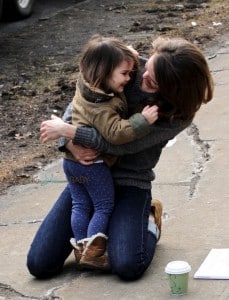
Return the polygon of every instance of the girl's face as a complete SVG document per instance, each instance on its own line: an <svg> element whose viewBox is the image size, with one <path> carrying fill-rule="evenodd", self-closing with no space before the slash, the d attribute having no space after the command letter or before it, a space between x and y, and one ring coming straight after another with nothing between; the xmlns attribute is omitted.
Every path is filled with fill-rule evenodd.
<svg viewBox="0 0 229 300"><path fill-rule="evenodd" d="M124 87L128 82L130 79L130 73L133 71L134 63L133 61L124 61L118 65L114 70L110 78L109 78L107 83L110 89L114 92L118 93L123 92L124 88Z"/></svg>
<svg viewBox="0 0 229 300"><path fill-rule="evenodd" d="M145 67L145 72L142 76L142 82L141 87L143 91L150 93L154 93L158 91L159 89L158 83L157 82L155 78L154 67L154 62L156 54L153 54L149 59L146 64Z"/></svg>

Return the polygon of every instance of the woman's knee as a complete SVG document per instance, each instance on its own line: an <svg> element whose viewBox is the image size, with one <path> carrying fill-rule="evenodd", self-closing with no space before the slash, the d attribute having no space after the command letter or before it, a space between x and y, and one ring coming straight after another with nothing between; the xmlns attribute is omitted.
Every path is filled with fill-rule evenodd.
<svg viewBox="0 0 229 300"><path fill-rule="evenodd" d="M42 278L42 273L43 273L41 269L41 267L38 263L38 261L34 259L35 258L31 255L30 251L27 256L27 267L31 275L33 275L33 276L38 278Z"/></svg>
<svg viewBox="0 0 229 300"><path fill-rule="evenodd" d="M124 261L126 262L119 262L115 264L112 264L112 271L123 280L129 281L133 281L139 279L143 274L145 270L145 267L142 265L132 263L128 261Z"/></svg>
<svg viewBox="0 0 229 300"><path fill-rule="evenodd" d="M39 279L43 279L52 277L60 273L63 267L63 264L59 265L60 266L56 265L52 267L49 263L44 261L44 260L39 259L39 257L35 257L32 253L32 251L30 250L27 256L27 267L30 274Z"/></svg>

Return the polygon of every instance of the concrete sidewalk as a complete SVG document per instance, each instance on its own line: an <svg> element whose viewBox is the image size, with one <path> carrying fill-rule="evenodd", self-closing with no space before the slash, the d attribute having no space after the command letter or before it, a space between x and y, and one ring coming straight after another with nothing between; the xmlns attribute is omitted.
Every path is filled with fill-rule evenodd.
<svg viewBox="0 0 229 300"><path fill-rule="evenodd" d="M8 194L0 197L0 232L1 236L0 275L0 299L65 299L69 300L78 299L144 299L156 300L173 299L169 292L168 283L164 269L167 263L172 260L187 260L192 267L189 284L189 293L182 298L187 299L211 299L224 300L229 299L229 280L196 280L193 276L209 252L213 248L229 248L229 189L228 185L229 171L229 106L227 102L229 93L229 36L225 35L221 41L217 50L209 49L206 54L215 80L215 91L214 100L200 110L195 119L192 127L178 136L173 144L166 148L156 170L157 178L153 185L153 195L161 199L164 205L163 226L162 236L158 246L154 260L145 275L138 282L122 282L116 276L99 274L92 272L79 272L75 271L73 254L70 256L62 274L51 280L41 281L34 279L28 272L26 268L26 255L33 237L43 219L65 186L64 178L60 161L42 170L31 185L16 187L9 190Z"/></svg>

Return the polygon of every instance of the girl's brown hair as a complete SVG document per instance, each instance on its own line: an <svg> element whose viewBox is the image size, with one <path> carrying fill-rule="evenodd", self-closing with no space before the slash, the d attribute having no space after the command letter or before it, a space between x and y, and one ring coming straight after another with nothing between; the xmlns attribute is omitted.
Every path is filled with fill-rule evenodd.
<svg viewBox="0 0 229 300"><path fill-rule="evenodd" d="M80 64L80 70L84 78L92 87L97 87L106 91L110 88L107 85L107 81L110 77L115 69L121 62L126 61L134 61L134 70L138 70L138 59L136 55L133 51L128 48L125 44L116 38L112 37L104 37L100 35L94 35L89 41L84 48L81 59Z"/></svg>
<svg viewBox="0 0 229 300"><path fill-rule="evenodd" d="M167 115L167 118L171 119L192 120L195 114L202 104L210 101L213 96L213 82L207 62L204 56L196 46L186 40L179 38L168 39L158 38L153 43L153 54L155 55L154 66L155 77L159 87L159 94L162 102L164 102L164 107L162 103L162 115ZM165 108L163 112L163 107Z"/></svg>

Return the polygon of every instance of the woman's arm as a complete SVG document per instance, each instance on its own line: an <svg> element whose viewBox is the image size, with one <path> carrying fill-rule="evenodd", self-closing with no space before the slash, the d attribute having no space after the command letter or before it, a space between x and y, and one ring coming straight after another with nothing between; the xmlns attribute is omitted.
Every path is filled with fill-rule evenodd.
<svg viewBox="0 0 229 300"><path fill-rule="evenodd" d="M173 124L165 123L161 123L157 123L150 126L150 133L142 138L129 143L124 144L120 145L115 145L111 144L104 139L99 133L96 129L92 128L84 127L77 127L76 134L73 140L73 144L82 144L90 148L92 148L100 152L103 152L119 156L129 154L137 153L153 146L161 143L165 143L169 140L173 138L191 124L187 123L181 125L179 121Z"/></svg>
<svg viewBox="0 0 229 300"><path fill-rule="evenodd" d="M62 118L63 121L69 124L73 123L72 122L72 113L73 101L69 103L66 109ZM60 137L58 140L58 148L61 152L65 152L69 150L69 151L71 150L66 147L66 146L69 141L66 137Z"/></svg>
<svg viewBox="0 0 229 300"><path fill-rule="evenodd" d="M76 130L76 127L70 124L65 123L63 120L55 116L54 115L52 120L42 122L41 127L41 140L43 143L57 138L63 136L73 140L73 144L77 145L80 144L98 151L120 156L120 155L137 153L153 146L161 143L165 143L169 140L173 138L190 124L190 122L182 124L179 122L175 122L172 124L164 122L165 123L159 122L150 126L150 133L142 138L125 144L119 145L115 145L111 144L104 139L99 133L96 129L88 127L78 127Z"/></svg>
<svg viewBox="0 0 229 300"><path fill-rule="evenodd" d="M66 137L67 139L71 139L75 136L76 126L66 123L60 118L52 114L51 119L52 120L43 121L40 126L41 138L42 144L51 140L55 140L62 136Z"/></svg>

